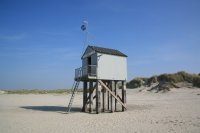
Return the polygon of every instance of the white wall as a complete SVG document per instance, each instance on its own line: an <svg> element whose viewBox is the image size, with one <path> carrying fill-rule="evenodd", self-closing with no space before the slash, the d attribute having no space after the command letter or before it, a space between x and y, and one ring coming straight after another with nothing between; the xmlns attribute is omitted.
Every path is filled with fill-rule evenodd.
<svg viewBox="0 0 200 133"><path fill-rule="evenodd" d="M102 79L115 80L127 80L127 61L126 57L117 56L104 54L98 53L97 55L98 65L97 69L98 79Z"/></svg>

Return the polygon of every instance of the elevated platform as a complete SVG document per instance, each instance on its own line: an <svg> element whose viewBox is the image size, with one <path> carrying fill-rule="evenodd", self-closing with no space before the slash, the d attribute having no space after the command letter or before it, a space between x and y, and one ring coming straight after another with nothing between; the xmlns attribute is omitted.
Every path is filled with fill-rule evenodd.
<svg viewBox="0 0 200 133"><path fill-rule="evenodd" d="M97 76L91 76L87 75L85 76L75 77L74 80L77 81L90 81L98 79L97 78Z"/></svg>
<svg viewBox="0 0 200 133"><path fill-rule="evenodd" d="M90 81L88 80L92 81L90 80L96 80L97 78L96 65L89 65L86 67L82 67L75 69L75 76L74 80L77 81Z"/></svg>

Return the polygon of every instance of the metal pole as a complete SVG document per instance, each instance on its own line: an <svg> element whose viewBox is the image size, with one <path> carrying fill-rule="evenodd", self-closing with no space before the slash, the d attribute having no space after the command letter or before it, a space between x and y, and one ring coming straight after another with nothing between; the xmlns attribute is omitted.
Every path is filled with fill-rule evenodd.
<svg viewBox="0 0 200 133"><path fill-rule="evenodd" d="M88 22L87 21L83 21L81 28L83 32L84 30L85 36L85 40L84 45L82 50L82 54L81 57L84 53L83 54L85 47L88 43Z"/></svg>

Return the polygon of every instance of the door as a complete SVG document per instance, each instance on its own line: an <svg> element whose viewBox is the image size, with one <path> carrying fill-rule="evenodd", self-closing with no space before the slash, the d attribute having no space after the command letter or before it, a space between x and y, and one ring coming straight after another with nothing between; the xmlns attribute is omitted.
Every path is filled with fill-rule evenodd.
<svg viewBox="0 0 200 133"><path fill-rule="evenodd" d="M91 57L92 56L88 57L88 75L91 76Z"/></svg>

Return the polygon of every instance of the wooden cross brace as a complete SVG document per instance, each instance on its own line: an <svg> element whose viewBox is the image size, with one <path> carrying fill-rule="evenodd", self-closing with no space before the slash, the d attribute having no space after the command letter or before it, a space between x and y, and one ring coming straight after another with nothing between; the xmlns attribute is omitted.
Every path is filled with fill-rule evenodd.
<svg viewBox="0 0 200 133"><path fill-rule="evenodd" d="M123 107L127 110L127 108L123 102L109 89L101 80L98 80L99 83L112 95Z"/></svg>

